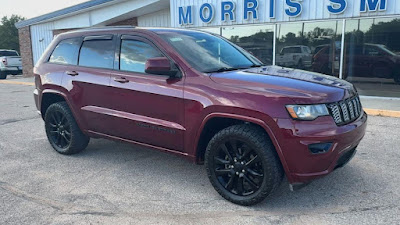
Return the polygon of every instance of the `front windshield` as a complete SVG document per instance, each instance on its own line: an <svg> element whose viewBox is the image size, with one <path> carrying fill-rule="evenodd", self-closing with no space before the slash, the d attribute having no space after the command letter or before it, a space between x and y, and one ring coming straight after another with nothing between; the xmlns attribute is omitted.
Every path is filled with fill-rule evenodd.
<svg viewBox="0 0 400 225"><path fill-rule="evenodd" d="M158 32L163 39L170 43L183 58L197 70L206 73L239 69L248 68L261 65L261 62L253 56L226 40L222 38L204 32L188 31L161 31Z"/></svg>

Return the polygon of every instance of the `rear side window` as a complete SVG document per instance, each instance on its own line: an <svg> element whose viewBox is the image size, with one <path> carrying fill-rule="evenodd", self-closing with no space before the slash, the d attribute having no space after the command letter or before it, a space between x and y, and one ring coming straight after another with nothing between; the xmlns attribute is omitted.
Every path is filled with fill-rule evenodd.
<svg viewBox="0 0 400 225"><path fill-rule="evenodd" d="M84 42L80 51L79 60L79 65L82 66L93 67L100 68L113 69L114 59L114 46L112 40L90 40Z"/></svg>
<svg viewBox="0 0 400 225"><path fill-rule="evenodd" d="M163 57L162 53L157 49L150 45L144 42L133 40L123 40L121 46L120 66L120 70L134 72L145 73L145 64L148 59L158 57Z"/></svg>
<svg viewBox="0 0 400 225"><path fill-rule="evenodd" d="M14 56L18 56L18 53L14 51L0 51L0 57Z"/></svg>
<svg viewBox="0 0 400 225"><path fill-rule="evenodd" d="M81 40L80 38L73 38L71 39L66 39L60 42L54 50L51 56L50 57L49 62L54 63L64 64L73 65L77 65L79 48L80 48Z"/></svg>

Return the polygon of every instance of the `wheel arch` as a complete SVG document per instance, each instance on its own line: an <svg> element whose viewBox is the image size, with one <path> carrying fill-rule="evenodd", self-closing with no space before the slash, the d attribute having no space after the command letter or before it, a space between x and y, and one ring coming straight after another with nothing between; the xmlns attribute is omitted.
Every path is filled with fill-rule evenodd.
<svg viewBox="0 0 400 225"><path fill-rule="evenodd" d="M56 103L56 102L65 101L70 109L80 129L85 133L86 133L85 125L80 117L77 113L71 102L66 93L60 90L52 89L43 89L42 94L40 102L40 111L43 119L46 111L50 105Z"/></svg>
<svg viewBox="0 0 400 225"><path fill-rule="evenodd" d="M55 103L64 101L67 102L66 96L60 92L51 90L46 90L42 92L41 104L40 105L40 110L42 118L44 119L45 114L50 105L54 104Z"/></svg>
<svg viewBox="0 0 400 225"><path fill-rule="evenodd" d="M283 155L282 150L270 126L263 121L259 119L251 117L240 115L224 113L214 113L207 116L203 121L197 133L196 141L195 143L196 163L201 164L204 162L204 156L205 150L209 142L213 136L221 130L233 125L249 123L259 127L265 132L273 144L276 152L284 169L287 175L288 169L287 164L285 160Z"/></svg>

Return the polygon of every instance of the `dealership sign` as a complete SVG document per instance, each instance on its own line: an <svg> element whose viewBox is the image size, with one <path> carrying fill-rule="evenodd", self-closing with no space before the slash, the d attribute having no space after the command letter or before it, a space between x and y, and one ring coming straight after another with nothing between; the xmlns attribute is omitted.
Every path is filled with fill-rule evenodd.
<svg viewBox="0 0 400 225"><path fill-rule="evenodd" d="M198 26L219 25L239 24L261 22L273 22L303 20L342 18L370 16L379 16L389 14L395 14L399 12L400 3L395 4L397 0L234 0L219 0L211 2L206 0L201 1L171 0L173 22L173 26Z"/></svg>

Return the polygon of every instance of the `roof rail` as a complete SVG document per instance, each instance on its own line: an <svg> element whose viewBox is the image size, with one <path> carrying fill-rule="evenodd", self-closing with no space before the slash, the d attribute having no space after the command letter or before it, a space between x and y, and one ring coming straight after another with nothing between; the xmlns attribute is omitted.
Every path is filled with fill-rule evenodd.
<svg viewBox="0 0 400 225"><path fill-rule="evenodd" d="M125 25L121 26L106 26L90 27L84 28L73 30L64 33L71 33L87 31L97 31L102 30L106 31L112 29L132 29L137 28L134 26Z"/></svg>

